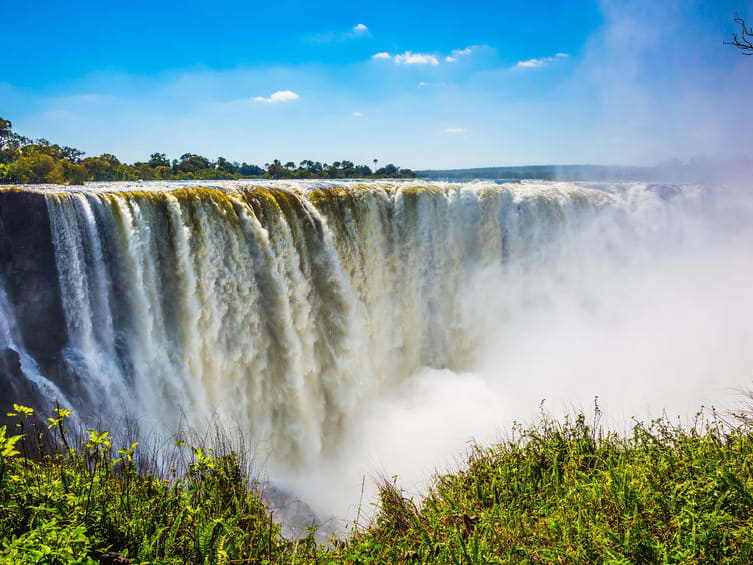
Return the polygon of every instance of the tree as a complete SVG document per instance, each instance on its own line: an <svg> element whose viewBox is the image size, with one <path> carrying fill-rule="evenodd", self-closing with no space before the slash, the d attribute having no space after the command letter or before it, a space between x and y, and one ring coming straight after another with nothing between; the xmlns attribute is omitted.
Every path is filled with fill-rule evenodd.
<svg viewBox="0 0 753 565"><path fill-rule="evenodd" d="M79 150L68 146L64 146L59 149L61 155L63 159L66 159L72 163L78 165L81 163L81 159L85 154L85 152Z"/></svg>
<svg viewBox="0 0 753 565"><path fill-rule="evenodd" d="M239 172L239 167L232 163L228 161L223 157L218 157L215 166L216 169L233 175Z"/></svg>
<svg viewBox="0 0 753 565"><path fill-rule="evenodd" d="M10 161L10 151L6 151L9 147L11 141L15 135L12 131L12 123L8 120L0 118L0 164Z"/></svg>
<svg viewBox="0 0 753 565"><path fill-rule="evenodd" d="M169 167L171 162L167 159L166 154L162 153L154 152L156 153L151 154L150 158L148 162L149 166L156 169L158 167L164 166Z"/></svg>
<svg viewBox="0 0 753 565"><path fill-rule="evenodd" d="M90 157L83 160L82 165L86 178L93 181L102 181L117 180L118 176L114 173L112 163L103 157Z"/></svg>
<svg viewBox="0 0 753 565"><path fill-rule="evenodd" d="M57 184L63 184L82 185L86 179L86 174L85 170L81 165L75 164L67 159L61 159L55 163L54 167L50 172L47 180Z"/></svg>
<svg viewBox="0 0 753 565"><path fill-rule="evenodd" d="M282 167L281 162L277 159L275 159L272 164L268 165L267 173L275 179L279 179Z"/></svg>
<svg viewBox="0 0 753 565"><path fill-rule="evenodd" d="M727 45L731 45L741 50L742 54L749 56L753 55L753 27L747 27L744 20L735 12L734 21L740 28L740 36L736 33L733 34L733 40L730 42L723 42Z"/></svg>
<svg viewBox="0 0 753 565"><path fill-rule="evenodd" d="M23 152L20 157L10 164L9 171L7 176L10 182L26 183L43 183L48 181L47 176L52 170L55 165L54 159L43 151L36 145L32 145L23 148Z"/></svg>
<svg viewBox="0 0 753 565"><path fill-rule="evenodd" d="M284 167L291 170L295 169L295 163L291 161L290 161L286 163L285 163Z"/></svg>
<svg viewBox="0 0 753 565"><path fill-rule="evenodd" d="M195 173L200 170L210 168L210 163L208 159L202 156L189 153L181 155L180 160L176 168L178 172L190 174Z"/></svg>
<svg viewBox="0 0 753 565"><path fill-rule="evenodd" d="M12 134L12 123L8 120L0 118L0 140Z"/></svg>
<svg viewBox="0 0 753 565"><path fill-rule="evenodd" d="M168 166L160 165L162 166L155 167L154 172L156 178L161 179L168 179L172 177L172 169Z"/></svg>
<svg viewBox="0 0 753 565"><path fill-rule="evenodd" d="M115 167L121 164L121 163L118 159L118 158L113 155L108 153L103 153L99 158L104 160L108 162L111 166Z"/></svg>
<svg viewBox="0 0 753 565"><path fill-rule="evenodd" d="M379 176L385 177L389 177L394 178L399 176L399 169L395 165L391 163L377 170L375 174Z"/></svg>
<svg viewBox="0 0 753 565"><path fill-rule="evenodd" d="M245 177L252 176L260 176L264 174L264 169L256 165L250 164L243 162L240 167L239 173Z"/></svg>

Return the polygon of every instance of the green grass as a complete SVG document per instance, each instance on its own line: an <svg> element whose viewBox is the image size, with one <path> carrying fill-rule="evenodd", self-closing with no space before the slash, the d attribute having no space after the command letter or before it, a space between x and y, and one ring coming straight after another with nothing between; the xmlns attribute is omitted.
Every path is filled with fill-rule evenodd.
<svg viewBox="0 0 753 565"><path fill-rule="evenodd" d="M66 412L51 422L51 437L37 437L22 406L16 409L25 437L0 432L0 563L112 563L115 555L140 563L584 563L753 563L753 436L750 424L727 425L714 415L690 428L679 427L664 419L645 424L636 423L630 433L619 435L588 424L584 416L556 421L544 417L532 428L515 427L513 439L492 447L473 449L461 471L436 477L423 501L411 501L392 480L382 482L376 516L372 523L327 546L317 546L312 535L302 540L286 540L251 486L238 455L226 449L209 450L178 444L187 456L185 469L165 479L137 464L139 445L116 451L108 433L92 431L80 442L73 442L64 431ZM32 447L41 454L35 458L25 457Z"/></svg>

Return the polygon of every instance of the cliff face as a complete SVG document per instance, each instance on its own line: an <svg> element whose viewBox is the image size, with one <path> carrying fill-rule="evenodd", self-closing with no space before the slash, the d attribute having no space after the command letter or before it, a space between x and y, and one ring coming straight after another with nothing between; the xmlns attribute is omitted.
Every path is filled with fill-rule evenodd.
<svg viewBox="0 0 753 565"><path fill-rule="evenodd" d="M474 291L477 276L499 280L507 263L533 257L562 234L577 233L605 207L618 207L616 196L572 185L502 185L482 183L461 186L438 183L356 183L323 185L319 183L229 183L213 187L148 184L131 187L116 185L0 191L0 404L21 400L37 407L59 401L81 413L116 414L124 407L139 419L179 427L183 409L198 421L209 421L216 413L272 445L279 461L306 461L335 451L361 400L393 383L400 383L424 367L463 370L480 345L477 320L485 294Z"/></svg>
<svg viewBox="0 0 753 565"><path fill-rule="evenodd" d="M11 307L15 310L16 323L25 348L42 366L52 363L56 355L66 343L66 330L57 273L48 212L45 196L38 193L11 190L0 192L0 272L4 273L7 293Z"/></svg>

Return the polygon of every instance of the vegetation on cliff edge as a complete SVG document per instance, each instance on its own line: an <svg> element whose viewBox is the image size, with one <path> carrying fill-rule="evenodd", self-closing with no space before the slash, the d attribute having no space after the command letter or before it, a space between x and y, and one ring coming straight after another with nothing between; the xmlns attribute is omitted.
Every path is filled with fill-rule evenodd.
<svg viewBox="0 0 753 565"><path fill-rule="evenodd" d="M91 429L78 442L64 429L69 412L60 409L46 432L32 425L31 410L17 405L12 415L19 419L19 435L0 431L0 563L400 563L750 563L753 559L753 436L750 423L724 424L715 414L686 429L663 419L646 424L636 422L630 434L619 435L587 423L585 416L557 421L545 417L532 428L515 427L512 439L493 447L472 449L464 469L437 477L423 502L409 500L391 480L382 483L375 519L366 527L354 527L348 536L325 547L316 544L313 535L297 540L284 540L272 514L261 501L257 484L249 479L241 456L221 446L211 450L177 442L185 466L160 475L133 443L117 450L109 433Z"/></svg>

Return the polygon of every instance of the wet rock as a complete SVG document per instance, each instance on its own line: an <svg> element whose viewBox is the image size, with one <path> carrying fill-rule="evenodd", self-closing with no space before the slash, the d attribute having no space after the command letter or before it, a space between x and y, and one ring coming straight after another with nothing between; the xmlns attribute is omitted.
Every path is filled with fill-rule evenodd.
<svg viewBox="0 0 753 565"><path fill-rule="evenodd" d="M53 357L66 343L66 330L47 205L44 194L28 191L0 191L0 272L4 275L9 299L15 311L16 319L26 350L42 364Z"/></svg>
<svg viewBox="0 0 753 565"><path fill-rule="evenodd" d="M16 423L15 419L7 417L7 413L12 407L13 403L38 407L41 397L37 388L24 374L19 353L10 347L0 348L0 425L6 425L12 430Z"/></svg>

